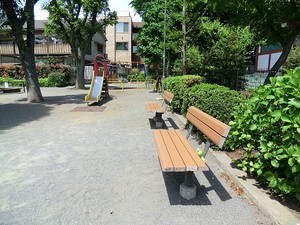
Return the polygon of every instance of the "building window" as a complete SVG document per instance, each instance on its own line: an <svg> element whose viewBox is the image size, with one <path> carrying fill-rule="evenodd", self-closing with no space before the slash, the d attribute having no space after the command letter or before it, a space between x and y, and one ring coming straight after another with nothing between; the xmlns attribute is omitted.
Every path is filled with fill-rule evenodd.
<svg viewBox="0 0 300 225"><path fill-rule="evenodd" d="M128 48L128 42L116 42L116 50L126 50L127 52Z"/></svg>
<svg viewBox="0 0 300 225"><path fill-rule="evenodd" d="M120 22L116 24L116 32L119 33L128 33L129 31L129 23L127 22Z"/></svg>
<svg viewBox="0 0 300 225"><path fill-rule="evenodd" d="M103 45L101 44L97 44L97 51L101 53L103 53Z"/></svg>
<svg viewBox="0 0 300 225"><path fill-rule="evenodd" d="M132 48L132 52L135 53L136 53L137 49L137 46L133 46Z"/></svg>

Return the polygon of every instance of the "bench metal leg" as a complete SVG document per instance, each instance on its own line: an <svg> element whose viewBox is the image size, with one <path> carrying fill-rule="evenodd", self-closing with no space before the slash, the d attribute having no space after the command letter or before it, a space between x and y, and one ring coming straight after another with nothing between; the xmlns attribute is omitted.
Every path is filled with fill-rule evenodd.
<svg viewBox="0 0 300 225"><path fill-rule="evenodd" d="M196 185L192 183L194 182L192 180L193 176L193 172L191 171L186 171L185 174L185 182L180 185L180 195L184 198L188 200L192 199L196 197Z"/></svg>
<svg viewBox="0 0 300 225"><path fill-rule="evenodd" d="M155 122L155 127L160 128L164 127L163 126L162 119L162 113L157 113L156 111L156 114L154 118L153 119Z"/></svg>

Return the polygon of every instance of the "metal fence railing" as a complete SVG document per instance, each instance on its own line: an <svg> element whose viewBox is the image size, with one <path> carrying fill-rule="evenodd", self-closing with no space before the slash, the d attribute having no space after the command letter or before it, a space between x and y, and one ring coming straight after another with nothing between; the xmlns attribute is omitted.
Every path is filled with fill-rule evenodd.
<svg viewBox="0 0 300 225"><path fill-rule="evenodd" d="M221 70L215 71L217 70L213 71L209 71L201 72L200 74L206 78L207 82L212 83L214 83L229 87L231 89L240 91L241 90L245 90L254 89L261 85L263 85L265 80L267 76L270 71L259 71L237 70ZM277 76L283 75L283 71L278 71Z"/></svg>

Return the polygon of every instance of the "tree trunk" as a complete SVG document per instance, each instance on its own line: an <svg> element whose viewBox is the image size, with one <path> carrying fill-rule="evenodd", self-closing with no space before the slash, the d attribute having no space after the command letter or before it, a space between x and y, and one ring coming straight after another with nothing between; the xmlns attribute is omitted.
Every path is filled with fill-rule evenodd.
<svg viewBox="0 0 300 225"><path fill-rule="evenodd" d="M291 36L288 42L284 43L283 46L283 50L279 58L276 62L271 69L271 70L268 74L264 82L264 86L265 85L270 83L270 79L271 77L275 77L278 71L285 62L294 43L295 39L297 36L296 32L294 32Z"/></svg>
<svg viewBox="0 0 300 225"><path fill-rule="evenodd" d="M40 89L38 81L38 76L36 70L35 64L34 45L34 34L35 30L34 23L34 1L28 0L25 5L24 9L24 13L20 19L16 11L15 11L11 1L5 0L7 1L3 1L3 10L5 11L8 18L8 23L12 30L12 33L14 37L20 53L20 57L22 66L25 73L27 93L27 102L39 102L43 101L43 98ZM27 41L26 39L26 43L23 38L23 25L25 21L27 24L26 35Z"/></svg>

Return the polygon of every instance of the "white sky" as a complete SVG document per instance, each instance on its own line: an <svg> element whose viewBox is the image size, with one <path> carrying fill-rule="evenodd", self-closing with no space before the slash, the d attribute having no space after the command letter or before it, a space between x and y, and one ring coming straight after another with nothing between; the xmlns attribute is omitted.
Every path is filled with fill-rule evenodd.
<svg viewBox="0 0 300 225"><path fill-rule="evenodd" d="M129 11L133 21L136 22L140 22L141 20L140 16L137 13L135 16L135 12L134 9L129 6L129 2L130 4L131 0L109 0L109 4L111 12L112 11ZM35 6L35 19L40 20L46 20L48 15L48 13L46 10L42 10L41 7L42 2L45 2L45 0L40 0Z"/></svg>

